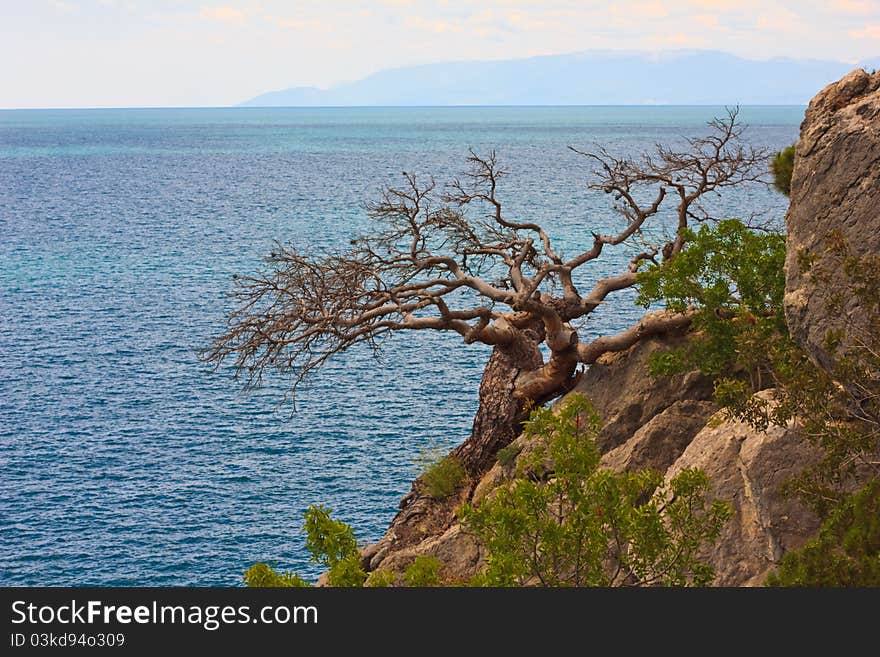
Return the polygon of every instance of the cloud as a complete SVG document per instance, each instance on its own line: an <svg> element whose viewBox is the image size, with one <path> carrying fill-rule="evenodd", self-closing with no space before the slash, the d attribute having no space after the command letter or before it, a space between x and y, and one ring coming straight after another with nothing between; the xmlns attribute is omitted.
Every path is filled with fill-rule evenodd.
<svg viewBox="0 0 880 657"><path fill-rule="evenodd" d="M267 16L266 20L275 26L287 29L302 31L307 30L317 32L328 32L333 31L332 23L316 19L296 19L273 16Z"/></svg>
<svg viewBox="0 0 880 657"><path fill-rule="evenodd" d="M720 24L718 16L710 14L697 14L692 17L692 20L699 25L705 28L712 29L716 29L720 27Z"/></svg>
<svg viewBox="0 0 880 657"><path fill-rule="evenodd" d="M422 16L407 16L404 22L406 27L438 34L460 33L465 31L464 25L455 22L436 19L428 19Z"/></svg>
<svg viewBox="0 0 880 657"><path fill-rule="evenodd" d="M481 25L496 22L496 13L493 9L485 8L473 14L467 19L470 24Z"/></svg>
<svg viewBox="0 0 880 657"><path fill-rule="evenodd" d="M662 18L669 15L668 3L656 1L640 2L630 5L629 11L643 18Z"/></svg>
<svg viewBox="0 0 880 657"><path fill-rule="evenodd" d="M563 28L556 20L547 20L544 15L538 14L537 16L518 10L511 10L505 13L505 18L508 25L518 30L526 32L547 31Z"/></svg>
<svg viewBox="0 0 880 657"><path fill-rule="evenodd" d="M752 5L757 4L746 0L687 0L687 4L700 9L709 10L725 10L742 8L751 4Z"/></svg>
<svg viewBox="0 0 880 657"><path fill-rule="evenodd" d="M849 31L849 36L856 39L865 39L880 40L880 23L867 25L863 29Z"/></svg>
<svg viewBox="0 0 880 657"><path fill-rule="evenodd" d="M200 18L207 20L232 24L242 24L248 19L248 11L243 9L227 6L211 7L201 6L199 14Z"/></svg>
<svg viewBox="0 0 880 657"><path fill-rule="evenodd" d="M871 0L834 0L833 5L836 10L847 13L859 15L867 15L875 12L880 11L880 4Z"/></svg>
<svg viewBox="0 0 880 657"><path fill-rule="evenodd" d="M71 3L64 0L50 0L49 4L55 13L63 15L74 14L78 8Z"/></svg>
<svg viewBox="0 0 880 657"><path fill-rule="evenodd" d="M777 7L759 14L755 22L755 26L761 30L780 32L789 32L797 30L800 26L801 22L800 17L792 11L781 7Z"/></svg>

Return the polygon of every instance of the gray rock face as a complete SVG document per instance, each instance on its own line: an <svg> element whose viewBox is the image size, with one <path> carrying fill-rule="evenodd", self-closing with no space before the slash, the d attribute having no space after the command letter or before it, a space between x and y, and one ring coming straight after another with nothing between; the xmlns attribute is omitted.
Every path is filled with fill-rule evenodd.
<svg viewBox="0 0 880 657"><path fill-rule="evenodd" d="M678 347L687 339L683 336L670 335L648 339L638 343L625 352L604 355L586 371L573 391L587 396L594 404L603 422L603 428L599 437L599 446L603 453L627 442L642 426L677 402L690 400L707 401L713 399L713 385L712 380L696 371L674 376L652 377L648 371L648 361L651 354L657 351Z"/></svg>
<svg viewBox="0 0 880 657"><path fill-rule="evenodd" d="M620 471L648 468L665 472L668 481L684 468L700 468L711 479L714 496L730 501L736 511L715 545L701 556L716 568L718 586L759 585L785 552L801 546L818 528L818 519L797 501L781 494L781 484L818 460L818 454L792 426L760 432L743 423L726 420L715 414L711 382L695 372L674 377L651 377L646 364L651 352L680 345L684 336L667 336L646 341L621 354L604 357L584 375L575 390L592 398L606 425L601 438L605 450L601 466ZM412 521L404 526L417 540L404 542L386 538L362 552L367 570L388 569L400 574L420 554L435 556L444 564L440 574L445 582L466 582L485 565L485 551L458 525L452 510L462 499L440 503L413 503ZM514 476L514 467L496 464L475 485L470 500L475 504L483 500ZM525 455L534 447L525 434L515 440Z"/></svg>
<svg viewBox="0 0 880 657"><path fill-rule="evenodd" d="M629 440L603 455L600 465L614 471L634 471L648 469L664 472L679 458L696 434L705 426L708 419L717 409L717 405L708 401L685 400L676 402L655 416L635 432Z"/></svg>
<svg viewBox="0 0 880 657"><path fill-rule="evenodd" d="M819 455L793 426L771 428L766 432L761 432L740 421L724 421L720 416L696 435L682 455L666 473L667 482L686 467L702 469L711 480L714 496L731 502L735 514L724 528L716 544L702 555L716 570L716 586L741 586L760 585L786 552L799 547L819 528L818 518L797 500L781 493L784 482L815 462ZM757 393L772 399L771 392Z"/></svg>
<svg viewBox="0 0 880 657"><path fill-rule="evenodd" d="M697 372L668 377L653 377L647 372L650 353L680 346L687 338L683 335L665 335L646 340L621 353L604 355L584 374L574 390L592 399L605 425L599 439L601 450L608 452L602 465L619 470L648 468L665 471L678 457L716 409L711 401L713 389L711 380ZM463 531L455 519L454 509L463 499L436 502L424 497L417 497L403 507L404 522L399 522L377 543L362 550L363 565L368 570L389 569L399 573L420 554L435 556L444 564L441 574L446 581L463 582L474 576L484 564L484 555L472 536ZM515 468L494 464L474 486L470 501L477 504L513 476ZM523 434L514 441L526 455L534 447ZM410 535L402 537L396 534L404 530Z"/></svg>
<svg viewBox="0 0 880 657"><path fill-rule="evenodd" d="M431 536L418 544L401 550L392 552L378 562L373 568L389 570L399 574L404 572L418 556L431 556L436 558L442 563L440 577L446 585L454 583L466 583L483 567L485 555L482 548L475 538L463 530L459 524L455 523L447 530L439 536Z"/></svg>
<svg viewBox="0 0 880 657"><path fill-rule="evenodd" d="M791 186L791 205L787 216L788 238L787 249L785 310L787 322L793 337L819 365L829 370L833 368L832 358L822 345L828 330L842 327L846 315L858 325L861 313L855 301L851 301L843 314L829 316L825 309L824 294L852 296L847 293L846 279L841 271L834 274L830 286L818 289L799 265L799 254L806 252L819 256L819 264L830 232L839 231L856 253L862 255L880 253L880 72L870 75L859 68L824 89L810 102L801 128Z"/></svg>

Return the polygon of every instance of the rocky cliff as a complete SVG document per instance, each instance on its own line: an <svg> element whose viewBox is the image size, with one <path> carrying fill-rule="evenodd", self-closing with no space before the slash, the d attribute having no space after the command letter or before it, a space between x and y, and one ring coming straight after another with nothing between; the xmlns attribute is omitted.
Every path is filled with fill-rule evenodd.
<svg viewBox="0 0 880 657"><path fill-rule="evenodd" d="M787 218L788 243L787 248L785 313L792 336L823 368L832 369L833 362L823 343L828 329L841 328L848 321L859 324L863 317L855 299L850 296L842 314L828 315L824 307L826 297L845 294L844 271L831 272L830 282L819 285L808 275L804 254L812 254L812 267L822 265L829 236L836 231L858 255L880 253L880 72L869 74L859 68L838 81L827 86L811 101L806 112L797 146L792 181L791 203Z"/></svg>
<svg viewBox="0 0 880 657"><path fill-rule="evenodd" d="M676 332L642 341L623 353L604 355L583 374L574 391L590 397L604 423L599 440L603 467L618 471L650 468L664 472L667 482L684 468L699 468L709 476L715 496L731 502L734 512L717 543L702 555L715 569L717 586L760 585L786 552L799 547L817 530L820 521L798 501L781 493L782 483L820 458L793 424L761 431L726 417L713 402L713 381L695 371L671 377L648 374L648 359L652 353L681 345L689 335ZM809 105L797 149L788 222L788 249L785 310L792 336L822 365L831 368L831 359L822 346L827 331L841 318L829 317L812 282L802 269L798 254L808 251L821 255L829 232L839 229L860 253L878 253L880 245L880 75L857 70L824 89ZM389 569L401 573L418 555L431 555L443 562L442 577L448 583L466 581L479 571L485 557L479 544L459 526L454 510L464 501L479 502L510 478L515 468L497 463L476 480L469 481L457 494L441 502L431 499L417 480L384 538L363 550L363 563L366 570ZM522 457L531 448L525 435L514 439ZM771 389L758 393L771 405L775 402ZM859 308L851 303L846 312L857 321Z"/></svg>
<svg viewBox="0 0 880 657"><path fill-rule="evenodd" d="M649 354L681 345L687 335L673 334L646 340L621 353L604 355L581 379L573 392L583 394L592 399L605 425L599 437L603 466L614 470L649 469L664 471L668 480L683 468L701 468L713 482L714 494L733 503L734 514L718 544L703 557L716 568L718 585L733 586L760 583L786 550L799 546L819 527L816 518L796 502L781 495L780 486L789 477L813 462L815 456L792 427L760 433L742 423L725 421L712 400L713 382L696 371L674 376L651 377L647 372ZM436 503L415 486L385 538L364 550L364 564L369 570L390 569L401 573L418 555L432 555L443 563L442 574L447 582L466 581L478 572L484 556L478 543L458 525L453 509L467 498L477 503L510 478L515 468L498 464L455 498ZM530 450L526 437L521 436L514 441L521 450L520 458Z"/></svg>

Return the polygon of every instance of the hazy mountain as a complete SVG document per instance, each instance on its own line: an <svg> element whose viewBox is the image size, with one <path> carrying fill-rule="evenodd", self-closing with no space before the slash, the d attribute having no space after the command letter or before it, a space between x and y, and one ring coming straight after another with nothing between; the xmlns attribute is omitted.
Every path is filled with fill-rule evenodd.
<svg viewBox="0 0 880 657"><path fill-rule="evenodd" d="M768 60L751 60L716 51L677 50L658 53L635 51L596 51L513 60L450 62L382 70L363 79L324 90L312 87L299 87L267 93L242 103L247 106L456 105L664 104L805 104L820 88L851 70L853 65L841 62L806 59L776 58ZM867 67L880 67L880 58L863 61Z"/></svg>

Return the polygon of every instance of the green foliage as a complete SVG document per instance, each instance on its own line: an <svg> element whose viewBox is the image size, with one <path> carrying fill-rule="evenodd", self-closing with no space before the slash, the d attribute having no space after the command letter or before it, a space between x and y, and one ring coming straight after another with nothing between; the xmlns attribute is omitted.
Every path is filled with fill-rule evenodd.
<svg viewBox="0 0 880 657"><path fill-rule="evenodd" d="M390 587L396 583L397 577L396 573L388 569L380 569L371 572L365 581L364 586L373 588Z"/></svg>
<svg viewBox="0 0 880 657"><path fill-rule="evenodd" d="M785 242L783 235L752 232L739 221L729 220L688 233L686 246L676 258L639 273L639 301L647 305L662 300L670 310L694 312L694 334L685 347L653 356L650 365L653 374L671 374L697 368L715 378L715 400L734 417L762 430L797 420L805 437L822 450L822 460L787 483L786 490L799 496L824 518L844 496L858 469L877 469L876 460L869 458L880 438L880 385L875 374L880 369L880 256L857 256L839 234L830 234L823 253L797 253L797 265L814 281L816 298L824 298L825 315L839 327L826 335L825 346L834 356L836 365L831 373L819 368L789 337L783 313ZM770 386L775 389L773 401L755 396L753 392ZM854 298L859 308L858 322L846 307ZM841 290L840 273L846 281L846 290Z"/></svg>
<svg viewBox="0 0 880 657"><path fill-rule="evenodd" d="M366 574L361 567L357 543L352 528L344 522L332 520L330 509L321 505L311 505L305 513L303 530L306 534L306 547L310 552L312 561L327 568L330 586L362 586L366 578ZM276 571L267 564L259 562L255 564L244 573L244 582L248 587L285 586L310 586L307 582L298 575L289 571L282 573Z"/></svg>
<svg viewBox="0 0 880 657"><path fill-rule="evenodd" d="M328 582L330 586L337 587L360 587L364 585L367 575L361 566L360 557L358 553L347 555L328 570Z"/></svg>
<svg viewBox="0 0 880 657"><path fill-rule="evenodd" d="M795 153L795 144L776 153L773 157L770 164L770 168L773 178L773 183L775 188L787 196L790 196L791 188L791 182Z"/></svg>
<svg viewBox="0 0 880 657"><path fill-rule="evenodd" d="M806 274L811 278L827 319L837 327L827 332L824 345L834 362L830 375L803 359L803 366L785 369L780 375L783 404L790 417L796 417L804 427L803 433L824 452L822 460L790 483L789 488L803 496L820 514L825 515L845 498L845 492L854 481L865 481L867 472L876 479L880 474L876 456L880 443L880 278L880 255L857 255L849 243L836 231L827 236L823 254L800 253L798 259ZM846 288L841 290L841 277Z"/></svg>
<svg viewBox="0 0 880 657"><path fill-rule="evenodd" d="M441 562L435 557L426 555L419 555L404 572L404 580L409 587L434 587L440 585L440 578L439 573L442 566Z"/></svg>
<svg viewBox="0 0 880 657"><path fill-rule="evenodd" d="M305 521L303 529L307 536L306 546L312 556L312 561L327 567L331 567L349 555L357 552L357 542L351 527L342 521L336 521L331 518L331 510L323 505L311 505L304 515Z"/></svg>
<svg viewBox="0 0 880 657"><path fill-rule="evenodd" d="M766 340L762 347L766 354L766 371L775 390L773 403L753 397L750 389L738 382L727 380L716 381L716 400L735 417L763 431L772 425L783 426L793 420L799 424L802 435L821 450L822 459L786 483L786 490L797 495L824 518L846 497L853 483L880 474L874 455L880 443L880 383L876 375L880 367L880 256L857 256L839 234L830 234L823 253L798 253L798 265L812 280L821 311L836 327L825 336L825 345L835 363L830 373L814 364L785 334ZM859 311L855 315L845 307L854 301Z"/></svg>
<svg viewBox="0 0 880 657"><path fill-rule="evenodd" d="M752 391L764 387L770 347L787 336L782 304L785 282L783 267L785 259L785 237L779 234L753 231L739 220L729 219L713 225L703 224L698 231L687 230L685 248L673 259L652 266L638 274L638 302L646 307L662 301L670 311L693 313L694 335L686 347L653 355L649 366L654 375L666 375L696 369L714 377L732 371L741 371L749 376Z"/></svg>
<svg viewBox="0 0 880 657"><path fill-rule="evenodd" d="M353 529L344 522L332 519L330 508L320 505L311 505L305 513L303 530L306 534L306 546L311 554L311 561L327 568L329 586L337 587L386 587L395 585L398 577L395 572L385 569L374 571L367 575L361 566L361 559ZM259 561L244 572L243 581L248 587L306 587L311 585L298 575L288 570L281 574L265 563ZM435 557L419 556L404 573L403 580L410 586L440 586L439 572L443 564Z"/></svg>
<svg viewBox="0 0 880 657"><path fill-rule="evenodd" d="M444 500L454 493L463 482L467 475L465 468L455 457L444 455L436 451L426 451L421 454L419 462L421 469L421 479L429 495L436 500Z"/></svg>
<svg viewBox="0 0 880 657"><path fill-rule="evenodd" d="M874 479L856 493L844 500L824 523L818 535L797 551L790 552L784 556L778 572L770 575L767 581L768 586L880 586L880 480Z"/></svg>
<svg viewBox="0 0 880 657"><path fill-rule="evenodd" d="M511 467L514 463L522 448L517 443L512 443L497 451L496 456L498 463L504 467Z"/></svg>
<svg viewBox="0 0 880 657"><path fill-rule="evenodd" d="M698 549L715 540L732 512L728 503L708 500L709 482L703 473L686 469L665 486L662 474L655 472L615 473L598 469L600 455L595 442L601 423L590 401L581 395L573 395L558 410L539 409L534 412L524 431L539 447L518 462L518 478L476 507L466 503L459 512L463 524L478 537L488 551L487 568L472 583L487 586L516 586L535 584L548 586L689 585L706 585L714 578L712 568L697 558ZM550 462L552 471L545 471Z"/></svg>
<svg viewBox="0 0 880 657"><path fill-rule="evenodd" d="M245 571L243 575L243 583L249 587L308 587L311 585L298 575L288 570L282 573L277 572L269 565L263 562L257 562Z"/></svg>
<svg viewBox="0 0 880 657"><path fill-rule="evenodd" d="M331 518L331 510L321 505L311 505L304 515L305 520L304 529L307 537L306 546L311 553L311 560L328 568L329 582L331 586L362 586L366 578L366 574L360 566L360 557L355 536L351 527L342 521L336 521Z"/></svg>

